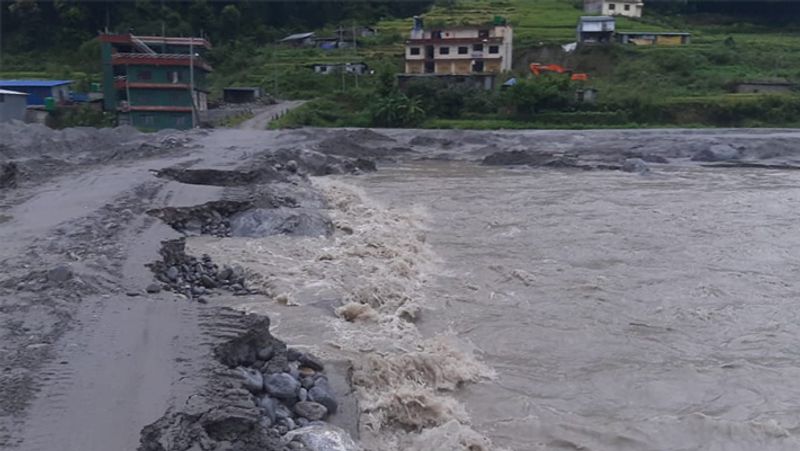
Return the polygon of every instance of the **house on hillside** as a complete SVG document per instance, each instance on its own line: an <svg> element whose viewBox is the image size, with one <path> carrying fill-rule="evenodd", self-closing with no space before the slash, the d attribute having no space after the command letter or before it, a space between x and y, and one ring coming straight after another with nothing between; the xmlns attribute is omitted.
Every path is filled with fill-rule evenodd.
<svg viewBox="0 0 800 451"><path fill-rule="evenodd" d="M279 41L280 43L298 47L305 46L315 46L315 32L307 32L305 33L299 33L290 35L285 37Z"/></svg>
<svg viewBox="0 0 800 451"><path fill-rule="evenodd" d="M0 89L6 89L27 94L27 105L32 106L43 106L47 103L46 98L52 98L55 105L63 104L70 101L70 90L71 80L0 80Z"/></svg>
<svg viewBox="0 0 800 451"><path fill-rule="evenodd" d="M511 70L513 43L513 30L509 25L499 23L489 26L465 26L437 29L424 29L422 19L415 16L414 25L405 47L405 73L398 76L401 86L413 79L428 77L434 77L455 82L464 82L489 89L493 88L496 76L503 72Z"/></svg>
<svg viewBox="0 0 800 451"><path fill-rule="evenodd" d="M183 129L191 128L203 119L208 108L207 99L206 76L213 70L204 59L204 54L211 49L210 43L202 38L147 36L135 36L131 34L100 34L103 71L104 109L117 112L119 124L129 124L141 129L156 130L168 128Z"/></svg>
<svg viewBox="0 0 800 451"><path fill-rule="evenodd" d="M260 87L227 87L223 89L223 101L227 103L252 103L257 101L262 95L262 91Z"/></svg>
<svg viewBox="0 0 800 451"><path fill-rule="evenodd" d="M610 43L615 31L615 18L607 16L582 16L579 21L577 28L577 41L580 43Z"/></svg>
<svg viewBox="0 0 800 451"><path fill-rule="evenodd" d="M310 66L315 73L326 74L341 73L343 70L345 73L352 74L363 75L368 73L369 69L368 65L363 62L348 62L346 63L323 63L313 64Z"/></svg>
<svg viewBox="0 0 800 451"><path fill-rule="evenodd" d="M691 33L679 32L624 32L620 31L615 33L615 37L617 41L623 44L646 45L660 45L671 46L688 45L691 41Z"/></svg>
<svg viewBox="0 0 800 451"><path fill-rule="evenodd" d="M30 95L26 93L10 90L0 89L0 123L15 120L23 121L25 118L27 103L26 98Z"/></svg>
<svg viewBox="0 0 800 451"><path fill-rule="evenodd" d="M642 17L644 4L642 0L584 0L584 12L590 14L596 14L609 16L613 16L617 15L621 16L637 18Z"/></svg>

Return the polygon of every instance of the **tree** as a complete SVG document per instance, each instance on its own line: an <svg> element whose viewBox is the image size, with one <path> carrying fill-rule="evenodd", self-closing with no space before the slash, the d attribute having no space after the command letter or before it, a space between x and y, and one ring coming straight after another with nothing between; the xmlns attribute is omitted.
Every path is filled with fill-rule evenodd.
<svg viewBox="0 0 800 451"><path fill-rule="evenodd" d="M373 125L387 127L406 127L418 125L425 119L425 112L421 106L421 102L419 98L410 98L400 92L396 92L388 96L380 98L375 102L371 113Z"/></svg>
<svg viewBox="0 0 800 451"><path fill-rule="evenodd" d="M542 75L533 79L520 81L506 90L503 96L504 103L512 107L519 118L531 119L537 112L548 110L561 110L571 105L574 87L569 77L559 74L553 75Z"/></svg>

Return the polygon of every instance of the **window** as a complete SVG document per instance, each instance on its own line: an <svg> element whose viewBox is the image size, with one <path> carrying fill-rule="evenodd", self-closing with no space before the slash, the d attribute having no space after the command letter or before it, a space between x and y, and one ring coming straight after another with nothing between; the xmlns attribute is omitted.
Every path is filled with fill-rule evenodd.
<svg viewBox="0 0 800 451"><path fill-rule="evenodd" d="M440 47L439 50L439 54L442 55L449 55L450 51L450 48L448 47Z"/></svg>
<svg viewBox="0 0 800 451"><path fill-rule="evenodd" d="M411 47L409 51L410 55L420 55L420 48L418 47Z"/></svg>
<svg viewBox="0 0 800 451"><path fill-rule="evenodd" d="M144 125L154 125L155 121L155 119L153 115L144 115L143 118Z"/></svg>
<svg viewBox="0 0 800 451"><path fill-rule="evenodd" d="M489 45L489 53L491 54L495 54L499 53L499 46L495 45L491 45L490 47Z"/></svg>
<svg viewBox="0 0 800 451"><path fill-rule="evenodd" d="M465 46L462 46L458 47L458 54L468 54L469 49Z"/></svg>
<svg viewBox="0 0 800 451"><path fill-rule="evenodd" d="M431 35L432 37L432 39L442 39L442 32L437 30L438 31L432 31Z"/></svg>
<svg viewBox="0 0 800 451"><path fill-rule="evenodd" d="M137 75L137 79L140 80L151 80L152 78L152 73L149 71L139 71Z"/></svg>
<svg viewBox="0 0 800 451"><path fill-rule="evenodd" d="M612 3L610 3L608 7L609 7L609 10L615 10L616 8L616 4Z"/></svg>
<svg viewBox="0 0 800 451"><path fill-rule="evenodd" d="M169 79L171 83L176 84L180 81L180 75L178 71L173 71L169 73Z"/></svg>
<svg viewBox="0 0 800 451"><path fill-rule="evenodd" d="M484 71L484 62L479 60L480 61L475 61L472 66L472 72L474 72L479 73Z"/></svg>
<svg viewBox="0 0 800 451"><path fill-rule="evenodd" d="M630 5L629 4L625 4L624 6L624 10L627 11L631 10L630 9Z"/></svg>
<svg viewBox="0 0 800 451"><path fill-rule="evenodd" d="M479 38L488 38L489 36L489 30L479 30L478 34L479 36Z"/></svg>
<svg viewBox="0 0 800 451"><path fill-rule="evenodd" d="M474 44L473 47L473 51L478 52L482 52L483 50L483 44Z"/></svg>
<svg viewBox="0 0 800 451"><path fill-rule="evenodd" d="M183 126L187 125L187 121L188 123L186 116L181 116L177 118L176 119L176 123L175 121L176 126Z"/></svg>

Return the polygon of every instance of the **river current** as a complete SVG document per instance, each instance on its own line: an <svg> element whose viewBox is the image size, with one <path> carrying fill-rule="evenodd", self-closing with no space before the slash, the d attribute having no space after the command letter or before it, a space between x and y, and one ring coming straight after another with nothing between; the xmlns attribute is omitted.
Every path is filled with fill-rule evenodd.
<svg viewBox="0 0 800 451"><path fill-rule="evenodd" d="M375 173L349 180L388 208L422 208L426 213L427 242L438 258L437 273L427 279L425 310L417 327L428 337L447 329L476 346L478 359L497 372L496 378L467 386L456 395L465 405L475 429L487 435L495 445L515 449L658 450L796 450L800 403L800 361L797 275L800 270L800 172L667 166L645 176L609 171L585 172L491 168L468 162L425 162L387 166Z"/></svg>

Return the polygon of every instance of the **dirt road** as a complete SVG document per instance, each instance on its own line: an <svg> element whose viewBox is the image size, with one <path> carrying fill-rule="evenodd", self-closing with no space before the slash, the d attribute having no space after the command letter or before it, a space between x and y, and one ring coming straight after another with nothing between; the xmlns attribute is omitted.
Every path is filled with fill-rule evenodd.
<svg viewBox="0 0 800 451"><path fill-rule="evenodd" d="M296 108L305 103L305 101L286 101L269 106L262 110L256 113L254 117L240 124L239 129L252 130L265 130L269 123L275 118L286 113L289 110Z"/></svg>

